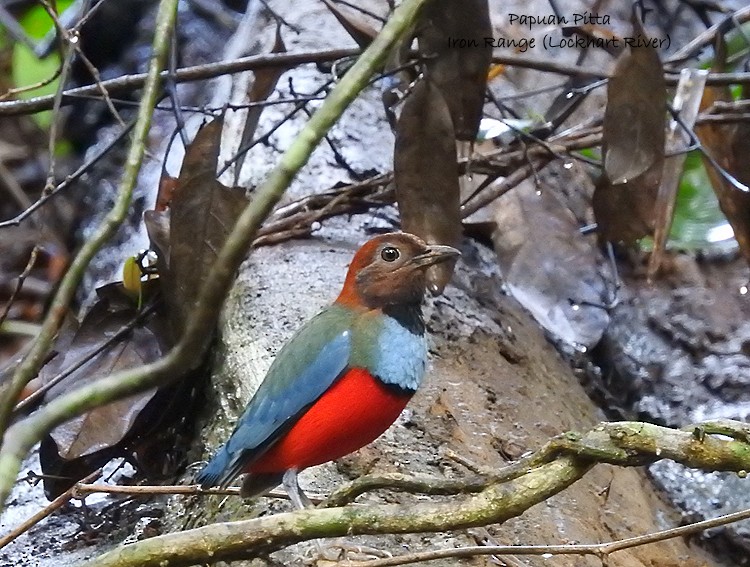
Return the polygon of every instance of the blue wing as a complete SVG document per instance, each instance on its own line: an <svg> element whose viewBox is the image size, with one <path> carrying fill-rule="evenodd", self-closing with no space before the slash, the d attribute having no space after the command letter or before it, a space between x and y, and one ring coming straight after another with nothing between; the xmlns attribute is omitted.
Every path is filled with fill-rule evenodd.
<svg viewBox="0 0 750 567"><path fill-rule="evenodd" d="M228 484L249 464L260 456L292 426L303 412L325 392L348 367L352 348L351 328L347 314L337 307L332 307L311 320L297 332L278 354L268 373L239 420L236 428L228 441L202 471L197 475L197 481L205 487Z"/></svg>

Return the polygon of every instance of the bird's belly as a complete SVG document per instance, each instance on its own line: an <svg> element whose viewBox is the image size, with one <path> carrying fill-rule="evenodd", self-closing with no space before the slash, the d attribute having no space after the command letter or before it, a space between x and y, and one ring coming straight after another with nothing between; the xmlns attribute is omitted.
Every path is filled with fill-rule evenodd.
<svg viewBox="0 0 750 567"><path fill-rule="evenodd" d="M285 435L257 460L248 467L249 472L260 473L280 472L292 468L301 469L339 458L356 450L376 439L396 420L412 396L411 392L385 385L364 369L357 368L349 371L340 379L314 404L305 413Z"/></svg>

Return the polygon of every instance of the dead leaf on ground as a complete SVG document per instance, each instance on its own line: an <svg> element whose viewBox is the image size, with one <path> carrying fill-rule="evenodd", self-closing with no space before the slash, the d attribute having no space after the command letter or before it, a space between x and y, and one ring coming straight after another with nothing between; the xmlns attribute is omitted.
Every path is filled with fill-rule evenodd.
<svg viewBox="0 0 750 567"><path fill-rule="evenodd" d="M496 225L492 238L505 281L512 294L544 328L568 344L589 349L598 343L609 322L609 314L603 305L609 302L608 270L595 242L581 234L575 216L551 190L537 191L533 183L528 180L504 197L496 207L494 218Z"/></svg>
<svg viewBox="0 0 750 567"><path fill-rule="evenodd" d="M426 79L417 83L405 102L397 124L394 154L394 176L402 229L420 236L429 243L436 243L456 246L459 242L461 233L460 192L454 130L448 107L439 89ZM429 287L433 294L441 293L451 277L455 263L451 262L432 267L428 273Z"/></svg>
<svg viewBox="0 0 750 567"><path fill-rule="evenodd" d="M632 47L617 60L614 72L608 83L606 112L604 117L602 150L604 163L604 174L598 183L593 198L593 206L600 233L607 240L630 243L653 232L655 220L655 205L664 162L666 91L662 65L656 49L651 46ZM638 19L633 18L633 36L646 36Z"/></svg>
<svg viewBox="0 0 750 567"><path fill-rule="evenodd" d="M468 0L461 2L450 0L433 0L425 9L418 30L419 49L425 60L426 75L441 92L448 106L454 125L455 136L459 140L474 142L482 115L487 79L492 57L492 46L484 40L493 35L487 0ZM451 47L447 38L460 38L476 42L476 47L466 48Z"/></svg>
<svg viewBox="0 0 750 567"><path fill-rule="evenodd" d="M47 384L61 373L75 366L79 367L50 388L44 396L45 403L69 391L94 382L117 371L152 362L161 357L167 348L165 318L155 313L118 338L114 337L138 315L135 304L120 284L111 284L98 290L100 298L76 329L72 324L63 330L55 346L58 353L41 371L38 377L40 386ZM157 389L153 389L92 410L57 427L50 433L41 462L43 472L71 478L45 484L48 494L53 497L79 478L105 463L111 458L110 450L116 450L120 443L135 429L141 413L155 396ZM78 477L69 468L77 471L83 466Z"/></svg>
<svg viewBox="0 0 750 567"><path fill-rule="evenodd" d="M743 121L739 121L732 123L709 123L696 126L695 131L705 149L721 167L743 184L750 186L750 123ZM719 201L720 207L732 228L746 262L750 265L750 193L739 190L727 181L704 156L703 161L709 178ZM728 86L705 87L700 110L705 110L716 102L722 101L727 102L733 100ZM719 36L713 71L720 72L725 70L726 52L723 37ZM742 99L750 99L750 89L744 84L742 94Z"/></svg>

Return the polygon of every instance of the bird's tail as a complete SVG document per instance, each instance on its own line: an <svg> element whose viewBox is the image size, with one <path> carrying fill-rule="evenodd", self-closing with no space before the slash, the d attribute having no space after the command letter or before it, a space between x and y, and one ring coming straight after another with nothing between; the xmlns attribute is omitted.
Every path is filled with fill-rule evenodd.
<svg viewBox="0 0 750 567"><path fill-rule="evenodd" d="M197 474L195 479L204 489L219 486L225 489L242 471L242 466L238 461L233 462L229 453L223 446L203 469ZM246 475L240 490L241 496L245 498L260 495L277 486L281 483L283 473L255 473Z"/></svg>
<svg viewBox="0 0 750 567"><path fill-rule="evenodd" d="M231 461L229 453L223 446L201 471L197 474L195 479L204 489L219 486L223 487L233 480L237 473L230 475Z"/></svg>
<svg viewBox="0 0 750 567"><path fill-rule="evenodd" d="M240 494L242 498L249 498L263 495L270 490L281 484L283 477L283 473L250 473L244 477L240 490Z"/></svg>

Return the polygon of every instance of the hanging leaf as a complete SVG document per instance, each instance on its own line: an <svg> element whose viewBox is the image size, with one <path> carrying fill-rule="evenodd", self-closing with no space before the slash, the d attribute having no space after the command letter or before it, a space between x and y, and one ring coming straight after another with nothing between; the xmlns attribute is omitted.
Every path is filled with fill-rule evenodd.
<svg viewBox="0 0 750 567"><path fill-rule="evenodd" d="M361 18L351 15L347 15L329 0L323 0L323 2L346 31L358 45L360 48L365 49L374 39L379 32Z"/></svg>
<svg viewBox="0 0 750 567"><path fill-rule="evenodd" d="M216 174L223 121L219 118L202 127L186 150L175 193L170 208L169 259L167 272L160 277L166 278L163 292L168 305L175 336L179 336L184 321L190 311L195 308L195 302L205 279L209 274L217 254L248 201L243 188L227 188L216 179Z"/></svg>
<svg viewBox="0 0 750 567"><path fill-rule="evenodd" d="M425 58L426 76L438 87L448 106L454 125L455 135L458 140L474 142L482 115L487 79L492 57L492 45L484 39L493 36L487 0L467 0L460 2L452 0L434 0L425 8L418 31L419 51ZM450 45L449 38L460 38L475 43L469 48L459 48Z"/></svg>
<svg viewBox="0 0 750 567"><path fill-rule="evenodd" d="M429 243L436 244L458 245L461 234L460 192L454 130L448 107L439 89L428 80L423 80L417 83L405 102L397 124L394 154L394 176L402 229L419 236ZM453 271L454 263L444 263L430 268L427 276L431 293L440 294L450 279Z"/></svg>
<svg viewBox="0 0 750 567"><path fill-rule="evenodd" d="M581 234L576 217L551 190L537 191L533 183L528 180L503 198L502 203L496 207L494 218L496 228L491 235L505 281L512 294L543 327L562 340L575 347L589 349L598 343L609 322L609 316L604 305L610 301L605 263L595 243Z"/></svg>
<svg viewBox="0 0 750 567"><path fill-rule="evenodd" d="M593 198L594 213L602 236L609 240L631 242L653 232L655 220L655 204L664 161L666 90L662 66L656 49L650 45L633 46L617 60L614 72L608 83L606 108L604 117L602 149L605 173L597 185ZM633 36L643 39L647 37L638 19L633 17Z"/></svg>
<svg viewBox="0 0 750 567"><path fill-rule="evenodd" d="M698 125L695 130L705 150L712 156L716 163L743 184L750 185L750 164L747 159L750 154L750 126L747 122L738 120L737 122L725 124L710 123ZM746 262L750 265L750 193L742 191L728 182L704 156L704 164L721 209L732 228ZM718 101L727 102L733 100L728 86L705 87L700 110L705 110ZM726 50L723 37L718 35L715 61L712 71L723 72L726 66ZM745 84L742 91L742 99L750 99L750 90Z"/></svg>
<svg viewBox="0 0 750 567"><path fill-rule="evenodd" d="M279 79L286 69L282 67L270 67L255 71L248 93L247 99L249 103L261 102L266 100L273 92ZM240 140L239 148L244 148L251 143L256 132L260 117L264 110L264 106L254 106L249 109ZM272 54L284 53L287 51L280 32L280 26L277 26L274 44L271 50ZM242 153L238 158L234 167L234 183L237 184L247 153Z"/></svg>

